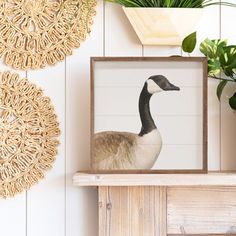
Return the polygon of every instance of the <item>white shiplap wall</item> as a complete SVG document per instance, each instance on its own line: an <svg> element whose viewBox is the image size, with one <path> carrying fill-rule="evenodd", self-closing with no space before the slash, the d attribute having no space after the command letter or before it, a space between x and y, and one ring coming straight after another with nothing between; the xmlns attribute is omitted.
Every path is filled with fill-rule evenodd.
<svg viewBox="0 0 236 236"><path fill-rule="evenodd" d="M90 117L89 110L89 56L165 56L176 54L181 55L181 50L177 47L142 47L120 7L98 0L97 14L90 37L82 44L80 49L74 51L74 54L56 66L40 70L27 72L29 79L41 86L47 95L51 97L54 104L60 120L62 133L61 138L61 144L58 157L53 169L47 174L46 178L28 192L8 200L0 200L0 236L49 236L53 235L62 236L97 236L97 194L95 189L76 188L72 186L72 175L78 170L84 170L89 168L89 121ZM222 104L218 103L215 95L216 81L209 80L209 159L210 169L236 169L236 163L235 159L236 147L235 143L236 137L236 117L229 108L226 99L234 91L228 86L223 96ZM224 7L213 7L207 8L199 25L198 32L199 41L206 37L217 38L221 36L229 38L231 43L236 43L236 32L232 30L234 17L236 10ZM0 70L9 69L1 62ZM21 72L21 76L25 76L25 72ZM200 55L198 51L194 55Z"/></svg>

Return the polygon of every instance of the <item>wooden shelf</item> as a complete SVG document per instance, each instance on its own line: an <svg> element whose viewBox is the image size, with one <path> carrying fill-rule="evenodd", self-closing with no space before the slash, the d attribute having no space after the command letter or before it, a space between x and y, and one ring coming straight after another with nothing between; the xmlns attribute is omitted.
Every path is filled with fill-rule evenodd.
<svg viewBox="0 0 236 236"><path fill-rule="evenodd" d="M236 235L235 225L236 213L236 173L222 173L194 174L159 174L161 173L141 174L134 173L130 174L107 174L101 173L97 174L86 172L79 172L73 176L73 182L75 186L98 186L98 195L97 204L98 210L99 232L99 236L136 235L161 236L180 235L200 235L204 236L209 235Z"/></svg>
<svg viewBox="0 0 236 236"><path fill-rule="evenodd" d="M223 173L213 172L206 174L95 174L83 172L79 172L74 175L73 180L73 184L76 186L236 186L236 173Z"/></svg>

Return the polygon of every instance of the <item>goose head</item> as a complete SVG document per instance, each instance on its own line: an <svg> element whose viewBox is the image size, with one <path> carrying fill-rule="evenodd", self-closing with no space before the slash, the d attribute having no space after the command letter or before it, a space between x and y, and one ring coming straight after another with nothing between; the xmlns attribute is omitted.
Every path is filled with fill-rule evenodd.
<svg viewBox="0 0 236 236"><path fill-rule="evenodd" d="M176 86L169 82L167 78L165 76L161 75L153 75L155 76L151 76L146 82L147 87L147 92L152 95L152 94L164 91L179 91L180 89L180 88Z"/></svg>

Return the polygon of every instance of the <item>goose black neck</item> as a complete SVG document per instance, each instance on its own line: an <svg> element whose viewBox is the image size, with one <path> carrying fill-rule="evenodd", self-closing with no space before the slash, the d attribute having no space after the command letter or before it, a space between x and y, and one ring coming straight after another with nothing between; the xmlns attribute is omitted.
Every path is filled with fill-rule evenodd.
<svg viewBox="0 0 236 236"><path fill-rule="evenodd" d="M149 133L153 130L156 129L156 126L151 115L150 110L150 99L152 95L153 94L148 93L147 88L147 83L145 83L139 98L139 110L142 126L139 136L142 136Z"/></svg>

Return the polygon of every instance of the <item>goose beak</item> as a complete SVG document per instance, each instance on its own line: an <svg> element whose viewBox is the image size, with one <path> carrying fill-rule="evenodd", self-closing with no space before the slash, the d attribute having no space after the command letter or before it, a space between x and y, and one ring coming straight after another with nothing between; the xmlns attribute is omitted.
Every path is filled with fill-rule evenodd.
<svg viewBox="0 0 236 236"><path fill-rule="evenodd" d="M180 88L174 85L169 82L165 87L163 90L168 91L179 91L180 89Z"/></svg>

